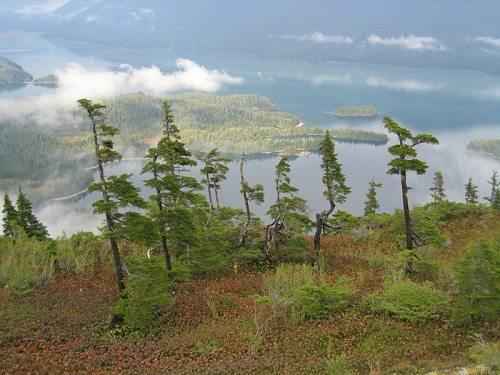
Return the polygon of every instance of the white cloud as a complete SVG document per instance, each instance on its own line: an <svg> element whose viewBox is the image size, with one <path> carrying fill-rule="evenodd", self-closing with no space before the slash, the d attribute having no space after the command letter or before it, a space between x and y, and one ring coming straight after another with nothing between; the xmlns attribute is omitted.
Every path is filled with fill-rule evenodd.
<svg viewBox="0 0 500 375"><path fill-rule="evenodd" d="M352 81L353 83L352 76L349 74L346 74L342 75L320 75L312 77L311 82L315 85L322 86L320 85L335 84L345 84L343 85L352 84Z"/></svg>
<svg viewBox="0 0 500 375"><path fill-rule="evenodd" d="M48 14L53 12L62 7L66 4L72 0L33 0L31 4L23 6L23 7L16 10L17 13L25 15L35 15Z"/></svg>
<svg viewBox="0 0 500 375"><path fill-rule="evenodd" d="M412 35L405 36L384 38L374 34L372 34L367 39L368 43L372 45L378 45L390 47L396 47L404 49L413 50L423 50L442 51L446 50L446 46L442 44L436 39L432 37L424 36L424 37Z"/></svg>
<svg viewBox="0 0 500 375"><path fill-rule="evenodd" d="M477 38L473 39L477 42L491 46L495 47L500 48L500 38L496 38L488 36L483 36L479 37L475 37Z"/></svg>
<svg viewBox="0 0 500 375"><path fill-rule="evenodd" d="M366 84L371 87L382 88L399 91L416 92L425 92L436 91L441 90L444 86L443 84L439 84L428 82L409 79L405 80L388 80L384 78L378 77L370 77L366 80Z"/></svg>
<svg viewBox="0 0 500 375"><path fill-rule="evenodd" d="M58 78L59 86L52 94L34 97L0 99L0 119L21 119L29 116L41 124L52 125L71 120L71 109L75 107L76 101L83 97L94 98L107 98L122 94L142 92L154 95L161 95L183 91L214 92L219 91L224 85L236 85L242 83L242 79L218 70L210 70L189 60L183 59L177 59L177 70L169 73L164 73L157 67L133 69L129 66L122 66L120 71L90 69L78 64L70 64L55 73Z"/></svg>
<svg viewBox="0 0 500 375"><path fill-rule="evenodd" d="M314 32L310 34L300 35L284 35L280 36L281 39L301 41L304 42L310 42L318 44L353 44L354 40L349 36L337 35L330 35L324 34L320 32Z"/></svg>

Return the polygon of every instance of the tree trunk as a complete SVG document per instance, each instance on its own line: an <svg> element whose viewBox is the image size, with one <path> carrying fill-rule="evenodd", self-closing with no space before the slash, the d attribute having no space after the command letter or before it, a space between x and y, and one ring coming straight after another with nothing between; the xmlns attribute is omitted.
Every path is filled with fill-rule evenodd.
<svg viewBox="0 0 500 375"><path fill-rule="evenodd" d="M107 211L105 215L107 228L110 236L109 238L115 272L117 287L120 293L125 290L124 278L124 274L122 265L122 261L117 241L114 237L114 221L111 212ZM102 195L105 202L109 204L109 198L107 190L106 181L104 172L103 163L99 155L99 142L97 133L96 122L94 118L92 118L92 127L94 139L95 150L98 167L99 177L103 187Z"/></svg>
<svg viewBox="0 0 500 375"><path fill-rule="evenodd" d="M318 265L319 263L320 254L321 248L321 238L323 230L323 219L322 215L318 213L317 215L316 213L316 229L314 237L314 244L315 260Z"/></svg>
<svg viewBox="0 0 500 375"><path fill-rule="evenodd" d="M163 203L161 199L161 191L157 186L156 190L157 196L157 203L159 211L160 216L159 217L159 225L161 241L160 240L161 245L161 249L165 259L165 264L167 272L172 270L172 265L171 258L167 244L167 237L165 231L165 224L163 216L164 210ZM155 165L153 173L155 180L159 180L157 169ZM157 158L156 156L154 162L156 165Z"/></svg>
<svg viewBox="0 0 500 375"><path fill-rule="evenodd" d="M402 198L403 202L404 218L405 223L406 241L406 245L408 250L413 250L414 244L412 232L412 227L408 197L408 193L409 189L407 183L406 171L402 171L401 174Z"/></svg>
<svg viewBox="0 0 500 375"><path fill-rule="evenodd" d="M216 204L217 209L220 209L219 191L217 188L216 188L214 188L214 189Z"/></svg>
<svg viewBox="0 0 500 375"><path fill-rule="evenodd" d="M213 212L214 209L214 205L213 201L211 183L210 176L207 172L206 176L207 186L208 197L209 199L210 208Z"/></svg>
<svg viewBox="0 0 500 375"><path fill-rule="evenodd" d="M248 196L248 192L246 190L246 183L244 175L244 160L242 157L240 164L241 190L245 206L247 220L243 228L240 240L240 246L245 246L247 239L248 235L248 231L251 223L251 215L250 204Z"/></svg>

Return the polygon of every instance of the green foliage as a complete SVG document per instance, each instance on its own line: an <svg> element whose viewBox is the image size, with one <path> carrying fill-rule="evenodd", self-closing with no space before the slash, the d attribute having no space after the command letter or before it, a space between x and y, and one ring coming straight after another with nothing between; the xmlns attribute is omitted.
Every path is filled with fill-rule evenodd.
<svg viewBox="0 0 500 375"><path fill-rule="evenodd" d="M458 264L456 269L457 275L458 288L457 305L455 311L455 318L460 321L481 320L492 320L497 319L500 315L500 240L492 242L481 241L471 249Z"/></svg>
<svg viewBox="0 0 500 375"><path fill-rule="evenodd" d="M5 194L4 199L4 203L2 211L3 219L3 235L6 237L13 238L17 237L18 231L19 231L18 214L9 197L8 194Z"/></svg>
<svg viewBox="0 0 500 375"><path fill-rule="evenodd" d="M498 209L500 205L499 202L498 196L498 192L500 188L500 182L499 175L497 171L493 171L490 179L488 182L491 188L490 194L489 196L484 198L485 200L489 202L492 207Z"/></svg>
<svg viewBox="0 0 500 375"><path fill-rule="evenodd" d="M326 375L353 375L354 373L352 367L349 362L345 356L341 355L342 356L331 356L326 360L325 365Z"/></svg>
<svg viewBox="0 0 500 375"><path fill-rule="evenodd" d="M473 205L478 204L479 200L478 186L474 185L472 178L470 178L465 186L465 202L470 205Z"/></svg>
<svg viewBox="0 0 500 375"><path fill-rule="evenodd" d="M340 280L334 285L329 284L314 273L313 267L306 265L293 265L283 264L278 267L274 273L265 276L264 281L264 296L258 299L260 302L269 304L272 308L274 317L284 317L292 320L298 322L306 320L325 319L332 313L344 309L349 303L352 296L352 291L346 280Z"/></svg>
<svg viewBox="0 0 500 375"><path fill-rule="evenodd" d="M15 219L18 225L24 232L28 237L38 239L36 240L42 241L47 240L49 236L47 229L36 217L33 213L32 205L31 203L20 188L16 204L16 210Z"/></svg>
<svg viewBox="0 0 500 375"><path fill-rule="evenodd" d="M130 274L128 280L126 294L122 295L115 307L115 313L122 316L126 330L134 333L143 334L149 333L157 326L162 310L173 303L173 298L171 295L171 289L172 285L164 268L162 259L156 257L149 259L142 257L127 257L127 263Z"/></svg>
<svg viewBox="0 0 500 375"><path fill-rule="evenodd" d="M368 299L369 306L373 311L386 313L399 319L415 323L428 321L438 318L444 314L448 299L446 295L438 290L431 283L420 284L407 280L393 282L385 286L384 290L381 294L371 295Z"/></svg>
<svg viewBox="0 0 500 375"><path fill-rule="evenodd" d="M207 186L208 190L211 207L213 208L212 192L214 193L217 206L217 208L220 208L220 203L219 196L222 182L226 180L226 175L229 169L227 165L230 160L223 158L217 149L213 149L201 158L203 165L200 171L204 178L202 182Z"/></svg>
<svg viewBox="0 0 500 375"><path fill-rule="evenodd" d="M480 365L487 366L491 370L495 372L500 371L500 342L492 343L488 343L480 342L472 347L469 352L469 357L475 364Z"/></svg>
<svg viewBox="0 0 500 375"><path fill-rule="evenodd" d="M364 211L364 215L367 216L376 214L378 210L380 207L380 205L377 198L377 188L381 188L383 185L372 180L369 184L369 190L367 194L366 193L366 198Z"/></svg>
<svg viewBox="0 0 500 375"><path fill-rule="evenodd" d="M359 226L361 223L361 219L353 215L346 211L340 210L330 217L329 224L332 229L330 230L334 233L348 233Z"/></svg>

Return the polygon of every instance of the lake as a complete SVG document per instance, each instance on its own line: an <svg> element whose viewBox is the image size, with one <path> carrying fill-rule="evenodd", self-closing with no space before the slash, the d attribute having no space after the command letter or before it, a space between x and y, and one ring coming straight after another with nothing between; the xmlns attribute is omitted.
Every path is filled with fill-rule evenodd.
<svg viewBox="0 0 500 375"><path fill-rule="evenodd" d="M412 204L420 204L429 200L429 189L434 171L441 170L444 174L448 197L453 200L463 200L465 182L471 177L480 187L482 196L487 195L487 181L492 171L500 168L497 161L467 152L466 146L470 139L500 137L500 77L471 70L422 69L346 62L263 61L252 57L198 56L195 61L212 69L219 69L244 78L242 85L224 89L220 93L251 93L270 97L283 110L297 114L308 126L335 127L347 127L383 131L382 120L360 120L338 119L330 115L339 106L374 105L382 115L390 115L416 131L431 132L441 140L440 146L421 146L421 157L431 165L428 174L422 177L410 176ZM37 35L31 35L33 45L17 51L0 50L0 54L19 63L38 76L46 75L70 62L100 66L108 66L127 63L137 66L157 65L165 69L172 69L176 56L172 56L170 51L160 49L141 54L136 51L111 50L99 51L99 47L80 49L56 45ZM379 196L383 211L391 211L401 206L399 177L386 175L388 158L387 147L338 143L337 148L348 182L353 191L343 208L357 214L361 214L369 181L373 179L384 184ZM38 213L53 234L70 233L80 229L95 230L100 219L91 214L89 209L93 197L89 196L75 204L48 203L39 208ZM324 207L325 202L322 196L320 161L318 155L308 155L292 161L292 181L300 188L300 193L309 203L311 215ZM273 198L273 170L277 159L261 159L247 162L247 178L252 184L261 183L265 186L267 201L258 211L262 215ZM227 183L223 187L223 202L230 206L241 207L238 161L231 165ZM17 90L0 92L0 98L44 95L52 89L27 87ZM112 168L136 173L136 182L140 185L140 162L128 162Z"/></svg>

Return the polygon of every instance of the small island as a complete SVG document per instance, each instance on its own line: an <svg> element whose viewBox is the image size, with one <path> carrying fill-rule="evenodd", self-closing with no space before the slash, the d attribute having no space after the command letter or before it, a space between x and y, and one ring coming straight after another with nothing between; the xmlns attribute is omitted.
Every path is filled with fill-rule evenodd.
<svg viewBox="0 0 500 375"><path fill-rule="evenodd" d="M348 107L346 106L344 107L338 107L334 114L336 117L343 118L374 118L378 116L378 112L376 106L352 106Z"/></svg>

